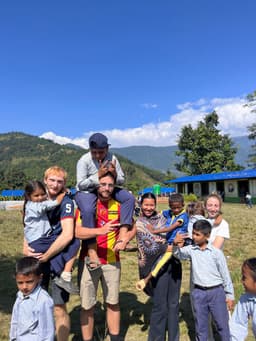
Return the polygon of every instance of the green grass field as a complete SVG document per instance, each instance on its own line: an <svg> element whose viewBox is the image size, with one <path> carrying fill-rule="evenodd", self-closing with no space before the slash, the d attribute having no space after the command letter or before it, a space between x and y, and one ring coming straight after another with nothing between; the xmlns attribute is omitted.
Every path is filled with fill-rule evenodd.
<svg viewBox="0 0 256 341"><path fill-rule="evenodd" d="M21 221L22 217L20 211L0 211L0 263L0 341L8 341L9 326L12 306L14 302L17 289L13 275L16 259L21 256L23 236L23 229ZM135 284L138 278L138 274L136 253L122 253L122 273L120 299L121 311L121 331L127 341L147 340L151 302L149 298L143 293L137 292L135 288ZM236 204L224 204L223 209L225 219L229 222L230 226L231 240L226 242L224 252L227 257L229 269L230 269L235 289L237 300L243 290L240 280L240 270L243 260L249 257L256 256L255 247L255 242L256 218L255 213L256 207L251 209L246 209L244 205ZM188 262L183 262L183 277L180 302L180 319L181 341L193 340L194 326L190 305L189 292L189 271ZM71 331L70 340L75 341L81 340L79 320L79 315L80 305L78 296L72 296L68 306L71 318ZM104 340L105 326L105 316L100 293L96 311L96 315L95 332L96 340ZM251 333L246 340L254 340ZM76 276L76 270L73 275Z"/></svg>

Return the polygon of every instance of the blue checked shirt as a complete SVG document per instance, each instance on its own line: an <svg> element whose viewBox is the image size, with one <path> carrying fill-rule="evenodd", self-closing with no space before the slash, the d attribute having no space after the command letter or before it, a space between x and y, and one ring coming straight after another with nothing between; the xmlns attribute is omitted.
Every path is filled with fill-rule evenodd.
<svg viewBox="0 0 256 341"><path fill-rule="evenodd" d="M46 291L39 286L37 286L32 293L28 296L24 297L20 290L17 294L17 297L14 305L12 313L10 333L10 341L53 341L54 339L55 328L54 328L53 305L53 300Z"/></svg>

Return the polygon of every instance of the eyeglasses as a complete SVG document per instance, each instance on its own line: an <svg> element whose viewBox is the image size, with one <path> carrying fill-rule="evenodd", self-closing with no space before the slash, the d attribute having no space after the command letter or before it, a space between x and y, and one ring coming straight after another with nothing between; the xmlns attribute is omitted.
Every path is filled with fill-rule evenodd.
<svg viewBox="0 0 256 341"><path fill-rule="evenodd" d="M114 184L110 183L101 183L100 182L99 187L105 187L114 188Z"/></svg>

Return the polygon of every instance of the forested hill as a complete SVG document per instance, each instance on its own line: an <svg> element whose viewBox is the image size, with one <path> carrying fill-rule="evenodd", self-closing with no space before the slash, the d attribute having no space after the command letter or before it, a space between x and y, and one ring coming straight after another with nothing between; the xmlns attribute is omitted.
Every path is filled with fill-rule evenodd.
<svg viewBox="0 0 256 341"><path fill-rule="evenodd" d="M181 158L176 155L176 151L178 150L178 145L174 146L157 147L149 146L132 146L120 148L112 148L113 152L123 156L136 163L145 165L145 166L159 171L166 172L168 170L173 174L174 174L178 177L184 175L175 169L175 164L179 162ZM239 137L233 137L232 140L237 150L235 157L235 162L243 167L248 168L248 162L250 154L253 154L252 146L256 141L249 140L247 136L241 136Z"/></svg>
<svg viewBox="0 0 256 341"><path fill-rule="evenodd" d="M0 190L5 189L22 189L27 181L33 179L43 179L43 174L45 169L53 165L58 165L64 167L68 173L68 187L74 187L76 182L76 165L78 160L87 150L77 147L60 145L49 140L18 132L11 132L13 133L0 134ZM155 183L161 183L164 179L164 174L158 171L152 170L132 162L123 157L116 154L118 157L126 176L126 187L135 192L140 189L146 186L151 186Z"/></svg>

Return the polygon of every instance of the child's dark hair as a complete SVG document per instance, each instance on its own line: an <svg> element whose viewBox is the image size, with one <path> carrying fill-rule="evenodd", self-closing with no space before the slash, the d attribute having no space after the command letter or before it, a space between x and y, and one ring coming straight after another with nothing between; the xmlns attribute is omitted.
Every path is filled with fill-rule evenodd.
<svg viewBox="0 0 256 341"><path fill-rule="evenodd" d="M26 256L28 257L24 257L18 260L16 264L16 268L15 275L20 274L27 276L31 274L38 276L41 274L42 274L42 266L38 259L30 256Z"/></svg>
<svg viewBox="0 0 256 341"><path fill-rule="evenodd" d="M243 262L242 267L243 269L243 267L247 267L251 270L251 274L254 281L256 282L256 258L251 258L247 259Z"/></svg>
<svg viewBox="0 0 256 341"><path fill-rule="evenodd" d="M210 222L205 219L200 219L196 221L193 225L193 230L198 231L204 234L205 235L207 235L211 233L212 227L210 223Z"/></svg>
<svg viewBox="0 0 256 341"><path fill-rule="evenodd" d="M178 202L182 204L183 206L184 204L184 198L182 194L178 193L174 193L170 195L169 198L169 205L174 202Z"/></svg>
<svg viewBox="0 0 256 341"><path fill-rule="evenodd" d="M30 200L31 196L32 193L37 189L42 189L46 194L46 189L44 185L41 181L36 180L32 180L27 183L24 190L24 197L26 202Z"/></svg>
<svg viewBox="0 0 256 341"><path fill-rule="evenodd" d="M116 179L116 174L115 174L109 170L108 169L107 173L103 174L99 177L99 179L103 178L107 176L111 177L114 181L115 183Z"/></svg>
<svg viewBox="0 0 256 341"><path fill-rule="evenodd" d="M23 214L23 226L24 224L25 211L26 203L31 199L31 195L35 190L40 189L42 189L46 194L46 189L44 185L41 181L35 180L30 180L26 185L24 191L24 197Z"/></svg>
<svg viewBox="0 0 256 341"><path fill-rule="evenodd" d="M141 198L140 203L142 204L145 199L153 199L156 205L156 197L153 193L149 192L148 193L144 193Z"/></svg>
<svg viewBox="0 0 256 341"><path fill-rule="evenodd" d="M189 203L188 202L186 209L187 214L190 216L196 215L200 215L205 216L205 212L204 205L201 201L193 201Z"/></svg>

